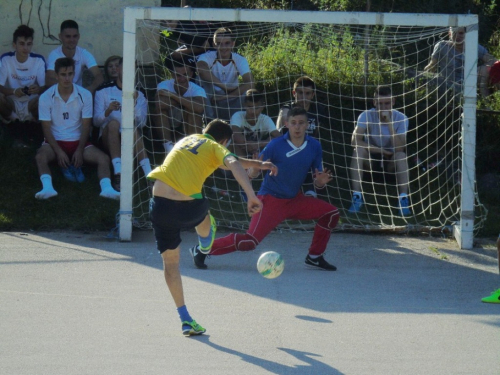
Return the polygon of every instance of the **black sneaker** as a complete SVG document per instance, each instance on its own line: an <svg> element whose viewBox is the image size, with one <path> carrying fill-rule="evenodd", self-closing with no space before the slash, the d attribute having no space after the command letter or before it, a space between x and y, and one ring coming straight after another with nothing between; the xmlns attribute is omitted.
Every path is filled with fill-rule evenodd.
<svg viewBox="0 0 500 375"><path fill-rule="evenodd" d="M207 269L207 265L204 263L207 256L207 255L200 252L198 248L198 246L194 246L189 249L189 250L193 258L194 265L199 269Z"/></svg>
<svg viewBox="0 0 500 375"><path fill-rule="evenodd" d="M322 255L314 259L307 255L305 261L306 266L310 267L311 268L321 269L329 271L336 271L337 269L334 265L330 264L326 261Z"/></svg>

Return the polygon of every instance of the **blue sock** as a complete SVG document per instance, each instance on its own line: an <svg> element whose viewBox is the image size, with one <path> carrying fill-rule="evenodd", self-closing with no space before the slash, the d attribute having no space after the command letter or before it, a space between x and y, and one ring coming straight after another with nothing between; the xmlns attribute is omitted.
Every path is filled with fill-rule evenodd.
<svg viewBox="0 0 500 375"><path fill-rule="evenodd" d="M198 236L199 240L200 243L203 248L207 248L211 244L211 240L213 232L213 229L211 225L209 235L206 237L204 237Z"/></svg>
<svg viewBox="0 0 500 375"><path fill-rule="evenodd" d="M187 309L186 305L184 305L178 308L177 308L181 321L182 322L186 321L190 322L193 320L190 315Z"/></svg>

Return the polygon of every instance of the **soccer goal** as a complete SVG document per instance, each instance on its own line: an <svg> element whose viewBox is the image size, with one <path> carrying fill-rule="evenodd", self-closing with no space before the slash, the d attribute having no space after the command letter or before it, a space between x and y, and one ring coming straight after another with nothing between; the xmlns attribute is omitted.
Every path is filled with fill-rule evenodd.
<svg viewBox="0 0 500 375"><path fill-rule="evenodd" d="M306 75L313 79L316 85L315 101L325 109L320 120L318 137L322 145L324 164L336 176L327 189L317 192L320 199L327 200L341 209L340 230L419 232L444 232L454 235L461 248L472 248L475 231L481 228L486 218L486 210L479 202L475 184L475 155L478 19L476 15L408 14L181 8L125 8L124 27L124 67L121 199L119 217L119 240L131 241L133 227L149 228L148 206L150 190L134 156L134 89L140 88L146 91L150 106L150 126L144 129L142 136L153 165L162 164L166 152L155 128L155 93L158 82L172 78L164 62L177 47L180 33L194 37L207 33L211 35L218 27L228 27L237 35L235 51L247 59L258 90L264 93L266 101L265 113L276 122L281 106L293 100L292 85L298 77ZM398 208L398 191L394 174L384 169L382 163L374 161L372 170L364 173L362 188L365 203L361 212L349 213L352 194L350 165L353 151L351 139L357 118L362 111L372 108L373 93L376 85L390 85L395 99L394 108L409 118L406 155L409 172L409 193L412 215L400 216ZM246 205L235 179L216 172L204 185L204 194L210 201L211 211L220 226L245 229L249 221L246 213ZM449 28L466 27L463 84L453 85L438 73L424 72L437 42L448 39ZM310 230L311 222L285 222L280 230ZM191 25L180 30L172 20ZM256 191L262 181L257 179L253 181ZM197 29L196 24L204 24L203 28Z"/></svg>

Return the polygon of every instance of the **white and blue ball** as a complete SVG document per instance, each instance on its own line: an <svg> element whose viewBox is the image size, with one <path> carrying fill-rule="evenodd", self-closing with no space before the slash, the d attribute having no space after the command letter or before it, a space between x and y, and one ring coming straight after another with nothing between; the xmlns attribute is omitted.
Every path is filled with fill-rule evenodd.
<svg viewBox="0 0 500 375"><path fill-rule="evenodd" d="M262 254L259 258L257 262L257 268L259 273L264 277L270 279L276 278L276 277L280 276L284 269L285 264L283 259L279 253L273 251L269 251Z"/></svg>

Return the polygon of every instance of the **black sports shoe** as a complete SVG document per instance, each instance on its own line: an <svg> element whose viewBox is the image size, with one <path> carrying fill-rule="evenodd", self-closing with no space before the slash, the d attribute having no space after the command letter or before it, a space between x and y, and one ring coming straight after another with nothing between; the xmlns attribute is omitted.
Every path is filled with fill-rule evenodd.
<svg viewBox="0 0 500 375"><path fill-rule="evenodd" d="M199 269L207 269L207 265L204 263L207 256L207 255L200 252L198 248L198 246L194 246L189 249L189 250L193 258L194 265Z"/></svg>
<svg viewBox="0 0 500 375"><path fill-rule="evenodd" d="M322 255L314 259L307 255L305 259L305 265L311 268L321 269L329 271L336 271L337 269L334 265L330 264L326 261Z"/></svg>

